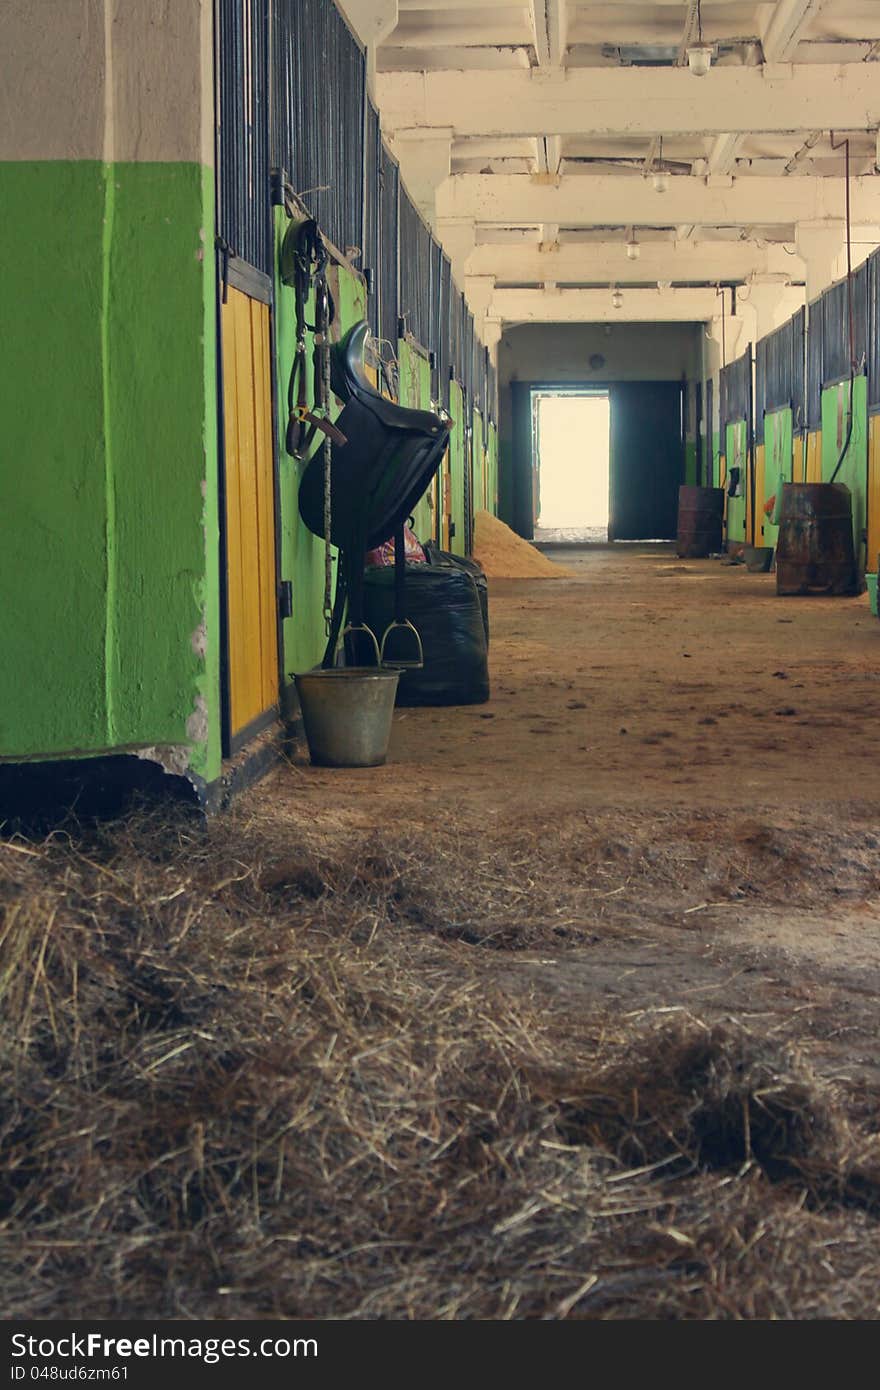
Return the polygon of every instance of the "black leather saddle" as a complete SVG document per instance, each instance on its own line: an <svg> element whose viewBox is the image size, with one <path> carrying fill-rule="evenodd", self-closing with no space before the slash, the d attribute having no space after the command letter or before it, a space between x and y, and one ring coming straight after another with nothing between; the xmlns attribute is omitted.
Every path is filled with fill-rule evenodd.
<svg viewBox="0 0 880 1390"><path fill-rule="evenodd" d="M366 551L389 539L411 513L439 465L448 442L450 424L431 412L405 408L384 398L371 383L364 369L364 348L369 329L365 319L354 326L340 343L334 347L331 360L331 386L345 405L334 423L347 442L333 445L331 469L331 541L341 549ZM298 509L305 524L316 536L324 536L324 486L323 449L318 449L308 462L300 484Z"/></svg>

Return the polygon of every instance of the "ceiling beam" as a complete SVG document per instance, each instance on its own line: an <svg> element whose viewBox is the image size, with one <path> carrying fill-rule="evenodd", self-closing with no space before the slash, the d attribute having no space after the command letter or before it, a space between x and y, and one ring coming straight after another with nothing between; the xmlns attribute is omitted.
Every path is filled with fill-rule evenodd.
<svg viewBox="0 0 880 1390"><path fill-rule="evenodd" d="M657 321L698 322L711 320L720 310L720 301L714 289L641 289L623 288L623 305L617 309L612 306L610 288L582 290L558 290L548 293L541 289L495 289L488 314L507 323Z"/></svg>
<svg viewBox="0 0 880 1390"><path fill-rule="evenodd" d="M808 24L824 7L828 0L777 0L765 30L760 38L765 62L770 63L785 62L792 58Z"/></svg>
<svg viewBox="0 0 880 1390"><path fill-rule="evenodd" d="M538 65L543 68L558 68L562 66L565 54L567 38L567 0L530 0L530 16Z"/></svg>
<svg viewBox="0 0 880 1390"><path fill-rule="evenodd" d="M840 178L756 177L715 181L684 175L671 177L667 192L657 193L647 178L604 175L561 177L554 186L527 175L482 175L460 174L451 176L436 191L437 216L470 219L479 224L496 223L504 226L554 224L564 227L626 225L665 227L687 224L743 227L790 224L839 217L845 204L845 181ZM851 180L852 220L872 224L880 215L880 178L864 177Z"/></svg>
<svg viewBox="0 0 880 1390"><path fill-rule="evenodd" d="M624 233L599 243L564 243L545 251L534 245L488 243L476 244L467 259L467 274L494 275L499 282L534 284L550 278L559 283L669 280L702 281L738 281L754 274L775 274L797 280L804 278L804 265L798 256L790 254L780 245L759 247L753 242L662 242L640 241L640 255L637 261L627 260Z"/></svg>
<svg viewBox="0 0 880 1390"><path fill-rule="evenodd" d="M535 157L536 169L539 174L547 174L555 177L559 172L562 158L562 140L559 136L548 135L535 138Z"/></svg>
<svg viewBox="0 0 880 1390"><path fill-rule="evenodd" d="M707 159L707 173L712 174L725 175L732 172L735 164L741 137L737 134L725 132L715 136Z"/></svg>
<svg viewBox="0 0 880 1390"><path fill-rule="evenodd" d="M377 93L385 130L420 126L451 127L457 136L533 136L549 130L558 135L651 135L787 132L809 129L876 129L880 107L874 66L865 63L836 66L714 67L707 78L696 83L687 70L675 68L618 68L568 69L552 72L514 70L481 72L478 82L470 72L378 72Z"/></svg>

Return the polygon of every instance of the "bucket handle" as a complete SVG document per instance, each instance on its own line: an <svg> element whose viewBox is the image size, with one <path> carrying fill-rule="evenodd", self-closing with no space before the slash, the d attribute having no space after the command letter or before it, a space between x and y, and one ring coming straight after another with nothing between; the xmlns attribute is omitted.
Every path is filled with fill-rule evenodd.
<svg viewBox="0 0 880 1390"><path fill-rule="evenodd" d="M375 664L378 668L382 663L382 656L379 644L375 634L371 628L365 623L349 623L343 630L341 636L341 640L343 647L345 642L346 637L355 633L365 633L370 637L375 655Z"/></svg>
<svg viewBox="0 0 880 1390"><path fill-rule="evenodd" d="M380 663L396 669L422 669L424 665L423 647L419 632L408 618L401 620L393 620L388 626L383 634L380 651ZM399 658L386 661L385 652L389 636L395 629L399 629L410 632L414 638L416 654L414 658Z"/></svg>

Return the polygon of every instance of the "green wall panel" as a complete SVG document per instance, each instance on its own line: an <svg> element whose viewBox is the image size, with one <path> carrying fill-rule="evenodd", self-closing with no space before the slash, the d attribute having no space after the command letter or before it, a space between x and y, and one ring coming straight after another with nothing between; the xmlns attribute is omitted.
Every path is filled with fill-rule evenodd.
<svg viewBox="0 0 880 1390"><path fill-rule="evenodd" d="M483 508L485 466L483 452L483 427L481 413L475 409L473 416L473 488L474 492L473 501L474 512Z"/></svg>
<svg viewBox="0 0 880 1390"><path fill-rule="evenodd" d="M768 546L775 546L778 538L778 525L774 525L770 517L763 513L763 503L776 495L782 481L792 482L793 451L792 412L789 407L764 416L765 433L764 496L758 502L763 530L763 543Z"/></svg>
<svg viewBox="0 0 880 1390"><path fill-rule="evenodd" d="M399 392L400 404L408 408L430 411L433 407L431 395L431 370L429 360L406 340L398 340ZM413 509L414 532L423 543L434 536L434 516L430 501L430 490L426 490Z"/></svg>
<svg viewBox="0 0 880 1390"><path fill-rule="evenodd" d="M5 410L0 496L3 542L0 548L0 586L4 595L3 659L0 663L0 754L11 757L99 749L108 742L105 637L108 582L102 321L103 263L102 230L106 190L101 164L93 163L9 164L0 165L0 248L4 270L3 304L4 392L14 408Z"/></svg>
<svg viewBox="0 0 880 1390"><path fill-rule="evenodd" d="M498 515L498 438L496 426L490 421L487 433L487 457L489 509L494 515Z"/></svg>
<svg viewBox="0 0 880 1390"><path fill-rule="evenodd" d="M197 165L128 164L116 167L109 270L108 369L114 573L108 653L112 653L110 731L113 744L135 743L149 733L158 742L182 741L188 718L207 735L196 762L209 777L219 772L219 640L214 256L200 243L201 208L208 214L213 205L213 177Z"/></svg>
<svg viewBox="0 0 880 1390"><path fill-rule="evenodd" d="M196 164L115 164L81 161L0 164L7 388L14 403L4 442L0 584L17 598L6 614L4 661L0 665L0 757L22 758L171 745L206 779L218 773L220 732L218 610L212 176Z"/></svg>
<svg viewBox="0 0 880 1390"><path fill-rule="evenodd" d="M292 459L284 449L287 420L287 386L296 343L295 297L293 289L276 280L276 319L275 323L278 411L278 442L280 513L280 577L292 582L293 614L282 623L283 670L289 678L320 663L326 643L323 613L324 581L324 542L305 528L298 511L299 484L307 463ZM332 336L341 337L366 314L366 293L361 279L334 265L329 272L329 284L337 307ZM312 370L313 334L306 332L306 389L308 402L314 401ZM276 209L275 231L277 252L290 222L283 209ZM313 305L310 300L306 312L307 323L314 323ZM335 548L332 557L334 587L337 565ZM339 413L334 398L333 413Z"/></svg>
<svg viewBox="0 0 880 1390"><path fill-rule="evenodd" d="M864 546L863 539L867 522L867 475L868 453L867 384L865 375L857 375L854 381L853 396L853 432L846 455L835 480L848 485L852 496L853 524L857 558L861 565L864 561ZM849 407L849 380L823 390L821 399L822 419L822 481L830 481L838 462L846 432Z"/></svg>
<svg viewBox="0 0 880 1390"><path fill-rule="evenodd" d="M725 447L728 480L731 468L738 466L741 470L741 497L728 497L727 526L727 537L729 541L742 542L746 539L745 521L746 517L746 489L748 485L747 430L745 421L739 421L726 426Z"/></svg>
<svg viewBox="0 0 880 1390"><path fill-rule="evenodd" d="M453 380L450 384L450 398L449 413L454 423L450 438L450 470L452 495L450 511L455 531L450 543L450 548L454 554L464 555L466 550L466 536L464 492L465 446L466 425L463 392L458 382Z"/></svg>

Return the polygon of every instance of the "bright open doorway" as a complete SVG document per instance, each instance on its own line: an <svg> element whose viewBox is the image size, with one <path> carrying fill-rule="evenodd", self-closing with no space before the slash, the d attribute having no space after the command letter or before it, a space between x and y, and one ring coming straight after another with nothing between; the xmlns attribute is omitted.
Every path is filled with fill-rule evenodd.
<svg viewBox="0 0 880 1390"><path fill-rule="evenodd" d="M610 477L610 406L608 392L599 391L538 389L532 392L533 451L535 475L535 539L547 541L605 541L608 534Z"/></svg>

